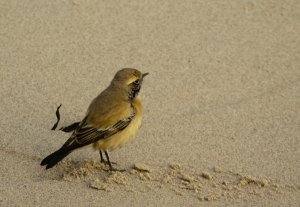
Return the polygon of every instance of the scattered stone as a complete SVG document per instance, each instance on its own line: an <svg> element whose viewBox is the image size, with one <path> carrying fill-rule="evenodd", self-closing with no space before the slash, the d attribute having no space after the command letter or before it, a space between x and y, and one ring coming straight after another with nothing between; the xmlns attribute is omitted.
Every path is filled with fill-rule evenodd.
<svg viewBox="0 0 300 207"><path fill-rule="evenodd" d="M214 167L206 171L199 171L194 168L190 171L179 163L171 162L166 166L157 168L141 163L136 163L128 172L114 172L106 173L107 166L97 161L72 162L67 160L62 162L59 166L61 171L56 174L64 180L72 182L84 182L87 187L98 190L107 191L111 191L117 188L123 187L129 192L149 192L155 190L167 189L179 196L194 196L200 200L209 202L222 199L233 199L242 198L247 194L251 194L257 196L264 196L268 193L275 193L273 192L284 193L281 190L287 189L285 184L284 187L272 182L270 178L259 179L251 176L247 176L225 170L219 167ZM291 186L291 190L300 190L299 185ZM262 189L269 186L269 189Z"/></svg>
<svg viewBox="0 0 300 207"><path fill-rule="evenodd" d="M213 201L218 199L219 197L215 195L208 195L210 196L205 196L204 199L206 201Z"/></svg>
<svg viewBox="0 0 300 207"><path fill-rule="evenodd" d="M233 189L239 191L242 189L238 187L240 186L235 186L237 185L233 186Z"/></svg>
<svg viewBox="0 0 300 207"><path fill-rule="evenodd" d="M138 173L138 171L134 169L133 169L129 171L130 174L134 174L133 175Z"/></svg>
<svg viewBox="0 0 300 207"><path fill-rule="evenodd" d="M218 167L214 167L214 169L213 169L215 173L221 173L225 171L221 168L219 167Z"/></svg>
<svg viewBox="0 0 300 207"><path fill-rule="evenodd" d="M152 171L150 167L150 166L147 165L142 163L137 163L134 165L134 169L142 172L151 172Z"/></svg>
<svg viewBox="0 0 300 207"><path fill-rule="evenodd" d="M253 194L255 195L259 195L260 194L258 190L253 190Z"/></svg>
<svg viewBox="0 0 300 207"><path fill-rule="evenodd" d="M170 163L169 166L171 169L176 170L180 170L181 169L181 165L178 163L177 163L173 162L175 163Z"/></svg>
<svg viewBox="0 0 300 207"><path fill-rule="evenodd" d="M260 185L263 187L267 187L269 185L269 181L267 179L263 179L260 181Z"/></svg>
<svg viewBox="0 0 300 207"><path fill-rule="evenodd" d="M182 180L190 183L191 182L195 180L196 179L192 176L187 175L183 174L182 174L180 178Z"/></svg>
<svg viewBox="0 0 300 207"><path fill-rule="evenodd" d="M184 195L183 192L182 192L179 190L175 188L171 189L178 195L183 196Z"/></svg>
<svg viewBox="0 0 300 207"><path fill-rule="evenodd" d="M148 173L145 173L144 175L147 179L151 181L154 180L152 176Z"/></svg>
<svg viewBox="0 0 300 207"><path fill-rule="evenodd" d="M182 179L182 184L185 185L189 185L190 183L190 182L183 180Z"/></svg>
<svg viewBox="0 0 300 207"><path fill-rule="evenodd" d="M229 191L233 190L233 187L229 185L225 186L223 184L222 189L224 190L228 190Z"/></svg>
<svg viewBox="0 0 300 207"><path fill-rule="evenodd" d="M246 177L242 177L239 182L240 187L241 186L244 186L252 183L256 183L256 178L249 176L244 176Z"/></svg>
<svg viewBox="0 0 300 207"><path fill-rule="evenodd" d="M174 177L169 175L167 175L165 176L164 177L162 181L162 183L170 183L172 179L173 181Z"/></svg>
<svg viewBox="0 0 300 207"><path fill-rule="evenodd" d="M140 179L144 181L149 180L150 181L154 179L149 175L151 174L148 173L139 173L139 175Z"/></svg>
<svg viewBox="0 0 300 207"><path fill-rule="evenodd" d="M201 176L206 179L211 180L212 178L212 176L207 172L202 172Z"/></svg>
<svg viewBox="0 0 300 207"><path fill-rule="evenodd" d="M227 186L228 184L229 186L229 182L227 181L223 181L222 184L223 185Z"/></svg>
<svg viewBox="0 0 300 207"><path fill-rule="evenodd" d="M107 178L107 183L115 183L125 185L128 183L128 179L126 175L124 174L126 173L116 172L114 173Z"/></svg>
<svg viewBox="0 0 300 207"><path fill-rule="evenodd" d="M102 190L106 191L108 190L108 186L110 186L106 183L102 183L98 180L100 179L96 179L96 180L91 183L90 183L89 187L97 190Z"/></svg>

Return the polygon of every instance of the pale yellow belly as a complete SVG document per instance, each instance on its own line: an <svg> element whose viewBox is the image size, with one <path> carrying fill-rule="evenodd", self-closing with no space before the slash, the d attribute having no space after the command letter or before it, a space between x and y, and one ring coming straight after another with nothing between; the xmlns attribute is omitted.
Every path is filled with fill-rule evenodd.
<svg viewBox="0 0 300 207"><path fill-rule="evenodd" d="M129 125L123 130L108 138L101 140L100 140L93 144L94 149L99 149L103 151L111 151L118 148L123 146L126 143L135 138L136 135L141 124L142 118L142 117L141 113L137 113L136 115Z"/></svg>

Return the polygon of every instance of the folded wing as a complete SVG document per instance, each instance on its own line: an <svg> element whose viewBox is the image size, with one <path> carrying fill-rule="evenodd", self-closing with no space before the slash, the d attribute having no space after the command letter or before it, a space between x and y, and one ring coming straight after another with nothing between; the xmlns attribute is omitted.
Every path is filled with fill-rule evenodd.
<svg viewBox="0 0 300 207"><path fill-rule="evenodd" d="M86 118L82 121L72 135L66 142L63 146L64 149L68 151L72 151L73 150L93 143L96 142L101 139L105 139L110 137L115 134L123 130L130 124L133 119L135 115L135 111L133 110L132 114L129 116L123 119L118 121L111 126L104 129L101 129L93 127L92 125L86 124Z"/></svg>

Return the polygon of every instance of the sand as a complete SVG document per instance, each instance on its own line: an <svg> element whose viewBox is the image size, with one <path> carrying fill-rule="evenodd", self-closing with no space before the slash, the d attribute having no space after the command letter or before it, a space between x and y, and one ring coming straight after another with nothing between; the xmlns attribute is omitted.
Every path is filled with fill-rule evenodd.
<svg viewBox="0 0 300 207"><path fill-rule="evenodd" d="M279 1L170 1L92 1L76 0L52 1L22 0L0 1L0 94L1 98L0 131L0 206L300 206L300 25L300 2L295 0ZM110 173L106 166L99 163L99 154L88 147L75 151L56 167L47 171L39 165L41 159L61 146L70 134L50 130L56 120L55 113L56 107L61 104L61 121L58 128L82 119L91 100L108 85L116 71L125 67L132 67L151 74L145 80L140 96L144 104L145 117L137 139L120 149L110 153L111 160L117 163L116 167L127 171Z"/></svg>

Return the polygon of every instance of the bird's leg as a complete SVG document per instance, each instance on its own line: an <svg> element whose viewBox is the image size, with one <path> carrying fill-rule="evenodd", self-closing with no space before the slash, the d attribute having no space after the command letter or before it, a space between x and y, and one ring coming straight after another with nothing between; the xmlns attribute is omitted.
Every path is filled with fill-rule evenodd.
<svg viewBox="0 0 300 207"><path fill-rule="evenodd" d="M100 161L101 163L105 163L105 161L103 157L102 152L103 151L99 150L100 157Z"/></svg>
<svg viewBox="0 0 300 207"><path fill-rule="evenodd" d="M99 148L100 161L101 163L108 164L108 161L105 161L104 157L103 156L102 152ZM112 164L118 164L115 162L109 162Z"/></svg>
<svg viewBox="0 0 300 207"><path fill-rule="evenodd" d="M123 172L126 170L123 169L121 170L113 168L110 161L107 151L104 151L106 156L108 165L109 165L110 171L118 171Z"/></svg>
<svg viewBox="0 0 300 207"><path fill-rule="evenodd" d="M113 169L111 164L110 161L107 151L105 151L106 159L107 157L107 162L110 168L111 171Z"/></svg>

